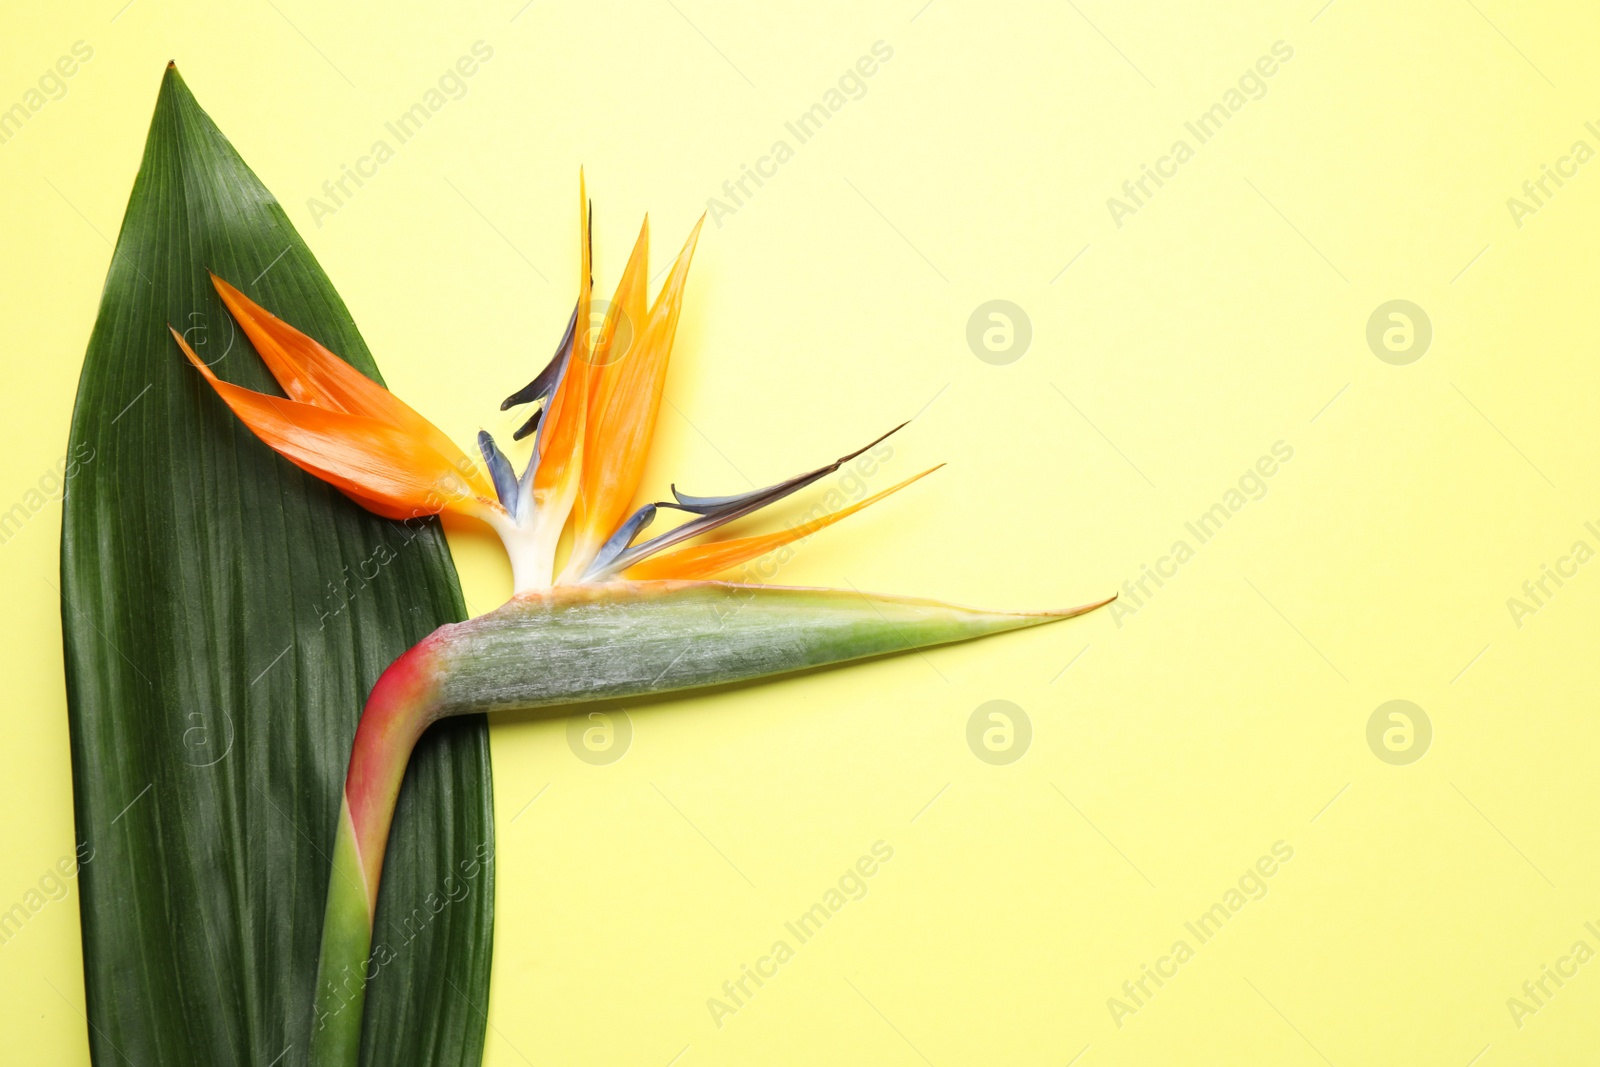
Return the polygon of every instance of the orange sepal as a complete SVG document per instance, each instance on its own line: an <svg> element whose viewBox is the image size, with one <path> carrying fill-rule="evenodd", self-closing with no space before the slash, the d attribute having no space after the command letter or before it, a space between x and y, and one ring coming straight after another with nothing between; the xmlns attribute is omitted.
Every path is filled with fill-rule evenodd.
<svg viewBox="0 0 1600 1067"><path fill-rule="evenodd" d="M646 314L648 220L627 266L613 302L613 315L620 307L622 317L616 331L633 330L627 349L617 352L611 317L594 358L596 365L585 450L586 456L570 571L588 563L600 547L630 513L643 474L663 392L687 272L699 234L700 222L693 229L653 307Z"/></svg>
<svg viewBox="0 0 1600 1067"><path fill-rule="evenodd" d="M533 484L536 506L551 513L552 520L559 514L562 526L576 492L582 463L591 367L590 358L590 310L592 294L592 268L588 205L582 174L580 170L580 285L572 347L562 379L549 404L540 436L540 452Z"/></svg>
<svg viewBox="0 0 1600 1067"><path fill-rule="evenodd" d="M336 487L367 509L391 519L404 519L447 511L482 517L492 502L477 493L468 477L446 457L396 427L370 416L329 409L297 400L269 396L220 380L177 332L169 327L180 348L232 411L260 439L293 464Z"/></svg>
<svg viewBox="0 0 1600 1067"><path fill-rule="evenodd" d="M642 223L640 232L609 306L590 359L592 365L585 447L587 451L600 428L599 420L625 368L635 363L645 341L648 311L647 296L649 249L649 216ZM586 469L584 483L588 485L589 477Z"/></svg>
<svg viewBox="0 0 1600 1067"><path fill-rule="evenodd" d="M492 496L492 490L470 459L443 432L380 384L371 380L326 347L260 307L226 281L212 273L211 280L223 302L275 378L291 399L329 410L368 416L398 429L451 461L470 481L474 493Z"/></svg>
<svg viewBox="0 0 1600 1067"><path fill-rule="evenodd" d="M841 510L804 522L785 530L773 533L685 547L642 561L623 572L622 577L630 580L705 579L764 554L800 538L807 537L877 502L937 470L936 466Z"/></svg>

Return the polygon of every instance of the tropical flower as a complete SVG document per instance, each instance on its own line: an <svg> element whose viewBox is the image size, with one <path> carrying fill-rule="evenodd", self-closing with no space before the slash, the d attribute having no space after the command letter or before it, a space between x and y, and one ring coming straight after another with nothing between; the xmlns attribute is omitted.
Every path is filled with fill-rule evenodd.
<svg viewBox="0 0 1600 1067"><path fill-rule="evenodd" d="M523 593L560 585L634 579L711 578L853 514L932 472L933 468L840 510L772 533L691 546L683 543L755 512L812 484L880 442L883 436L837 460L759 490L721 496L692 496L673 490L673 499L633 508L659 411L688 271L701 226L697 222L653 304L646 305L649 232L646 220L596 337L576 326L591 319L590 227L584 207L580 296L550 365L502 405L502 410L529 403L535 411L514 437L534 436L533 453L520 477L488 431L478 433L481 469L435 425L316 341L257 305L230 283L212 274L213 286L288 398L256 392L221 380L175 329L172 336L210 385L256 436L294 464L337 487L357 503L387 518L406 519L448 512L480 520L499 534L513 566L514 592ZM690 516L670 531L637 541L665 507ZM569 521L575 536L563 569L555 571L557 547Z"/></svg>
<svg viewBox="0 0 1600 1067"><path fill-rule="evenodd" d="M265 444L373 512L396 520L450 512L483 521L499 534L512 561L515 596L487 615L437 630L385 670L367 701L353 745L333 852L319 970L313 1065L357 1063L365 987L372 973L371 934L390 823L410 752L426 727L444 716L565 705L745 681L1046 623L1085 613L1110 601L1050 612L986 612L925 600L840 590L728 584L708 579L846 517L925 476L929 470L842 509L773 533L685 544L815 483L880 441L766 488L723 496L694 496L672 489L673 499L633 507L657 416L699 224L692 230L656 300L647 304L648 222L644 225L596 336L590 337L592 225L580 182L580 277L576 307L551 364L501 406L534 405L517 438L534 435L533 454L521 475L486 431L479 434L482 469L421 415L318 343L259 307L230 283L212 276L218 294L287 395L269 396L225 382L172 330L176 342L225 403ZM685 513L687 519L662 534L639 540L663 508ZM570 524L572 549L557 570L557 547Z"/></svg>

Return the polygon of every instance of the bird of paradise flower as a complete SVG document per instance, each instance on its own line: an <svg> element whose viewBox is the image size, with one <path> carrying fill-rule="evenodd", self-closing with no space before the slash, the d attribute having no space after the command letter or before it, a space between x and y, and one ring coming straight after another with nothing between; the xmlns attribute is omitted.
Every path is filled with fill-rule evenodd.
<svg viewBox="0 0 1600 1067"><path fill-rule="evenodd" d="M174 329L174 340L223 401L270 448L378 515L400 520L448 512L483 521L500 536L512 565L514 596L494 612L435 631L384 671L368 700L353 744L333 852L318 977L311 1062L316 1065L356 1064L380 876L396 799L411 750L429 724L450 715L574 704L746 681L1072 618L1110 603L1110 599L1054 612L987 612L929 600L829 589L722 583L715 576L856 513L930 473L934 467L847 507L774 533L684 544L810 486L884 438L815 469L758 490L723 496L687 495L633 509L657 417L699 224L691 232L653 304L647 302L648 220L641 231L598 332L591 337L592 279L590 210L580 177L580 288L572 318L549 366L501 406L535 405L516 437L534 436L532 455L520 477L488 432L480 432L481 469L434 424L313 339L266 312L224 279L212 276L217 293L287 396L261 394L221 380ZM664 507L689 516L667 532L638 540ZM558 546L570 525L572 545L558 570Z"/></svg>

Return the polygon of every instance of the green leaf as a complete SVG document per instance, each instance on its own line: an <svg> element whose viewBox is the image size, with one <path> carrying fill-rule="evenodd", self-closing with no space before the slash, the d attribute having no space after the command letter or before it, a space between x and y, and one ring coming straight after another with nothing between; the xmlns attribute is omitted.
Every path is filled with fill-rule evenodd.
<svg viewBox="0 0 1600 1067"><path fill-rule="evenodd" d="M223 378L260 391L279 392L208 284L208 267L375 379L378 371L342 302L278 204L168 67L84 362L69 445L72 471L64 507L61 590L77 825L83 852L81 902L89 1040L96 1064L298 1064L306 1060L319 941L346 761L363 701L384 667L437 626L465 616L453 566L437 523L399 524L376 518L279 458L245 429L182 357L165 330L171 322ZM494 849L486 724L476 715L428 732L407 772L387 861L374 942L387 950L368 991L363 1063L474 1065L482 1060L491 944L492 864L461 865Z"/></svg>

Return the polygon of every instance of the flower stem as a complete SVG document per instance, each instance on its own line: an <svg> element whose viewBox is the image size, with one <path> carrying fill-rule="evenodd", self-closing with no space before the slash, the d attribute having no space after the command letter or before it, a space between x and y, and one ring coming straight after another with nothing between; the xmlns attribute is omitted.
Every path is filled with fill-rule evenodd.
<svg viewBox="0 0 1600 1067"><path fill-rule="evenodd" d="M557 706L743 682L1054 622L1093 610L1110 601L1054 612L1017 613L977 611L928 600L870 595L853 591L755 586L699 581L616 582L559 587L519 595L492 613L439 629L391 665L379 679L364 709L353 745L335 843L319 965L311 1067L354 1067L359 1060L365 987L377 971L370 946L383 858L398 793L413 748L427 726L443 716Z"/></svg>
<svg viewBox="0 0 1600 1067"><path fill-rule="evenodd" d="M312 1067L349 1067L358 1063L366 986L377 970L369 954L383 860L398 793L413 749L424 730L437 718L437 633L405 653L381 675L363 710L352 749L336 832L317 979L317 995L309 1061Z"/></svg>

